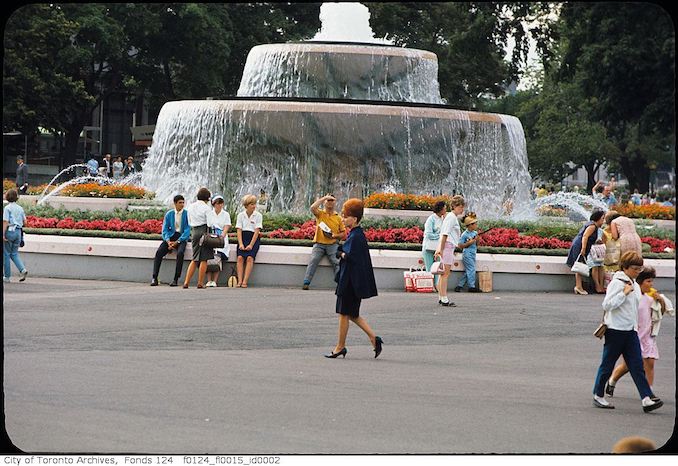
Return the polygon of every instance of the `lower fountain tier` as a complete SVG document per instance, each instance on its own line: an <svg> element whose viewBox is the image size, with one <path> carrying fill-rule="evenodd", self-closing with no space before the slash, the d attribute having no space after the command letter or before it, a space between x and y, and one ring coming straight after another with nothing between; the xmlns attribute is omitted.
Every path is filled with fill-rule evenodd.
<svg viewBox="0 0 678 466"><path fill-rule="evenodd" d="M153 141L143 174L143 184L165 200L178 193L192 197L200 185L221 193L234 204L246 193L258 194L262 188L269 196L270 209L282 211L306 211L317 196L331 192L343 199L385 190L410 193L464 193L470 208L489 215L499 215L507 198L517 202L528 201L530 182L522 127L516 117L440 108L363 104L241 100L223 101L179 101L165 104L158 117Z"/></svg>

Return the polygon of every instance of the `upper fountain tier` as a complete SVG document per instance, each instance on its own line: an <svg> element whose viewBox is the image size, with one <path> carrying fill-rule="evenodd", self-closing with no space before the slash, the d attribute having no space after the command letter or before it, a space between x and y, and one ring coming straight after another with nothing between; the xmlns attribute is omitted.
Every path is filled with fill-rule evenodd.
<svg viewBox="0 0 678 466"><path fill-rule="evenodd" d="M437 56L429 51L377 45L321 42L293 43L260 45L251 49L246 62L241 83L237 95L244 97L277 97L362 100L443 104L439 89Z"/></svg>

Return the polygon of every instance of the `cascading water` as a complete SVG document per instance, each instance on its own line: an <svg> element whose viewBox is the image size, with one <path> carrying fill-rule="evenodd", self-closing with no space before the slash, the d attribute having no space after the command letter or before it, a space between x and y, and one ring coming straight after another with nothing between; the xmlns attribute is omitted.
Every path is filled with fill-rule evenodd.
<svg viewBox="0 0 678 466"><path fill-rule="evenodd" d="M223 194L231 207L246 193L268 192L270 210L305 212L316 197L330 191L342 200L388 189L417 194L462 192L470 208L481 215L495 217L506 213L508 203L515 207L529 203L530 183L523 130L517 117L458 110L442 105L437 78L437 57L431 52L390 46L318 42L254 46L248 57L237 98L227 100L183 101L165 103L158 117L153 142L142 175L142 183L162 200L168 201L179 192L191 199L201 185Z"/></svg>

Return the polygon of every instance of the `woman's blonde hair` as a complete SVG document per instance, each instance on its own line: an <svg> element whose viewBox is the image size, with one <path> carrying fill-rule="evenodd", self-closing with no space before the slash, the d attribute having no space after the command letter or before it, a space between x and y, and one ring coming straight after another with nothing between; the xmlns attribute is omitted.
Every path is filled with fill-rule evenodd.
<svg viewBox="0 0 678 466"><path fill-rule="evenodd" d="M621 216L622 215L618 212L614 210L609 210L605 215L605 223L609 225L610 225L612 221Z"/></svg>
<svg viewBox="0 0 678 466"><path fill-rule="evenodd" d="M257 200L257 197L256 196L251 194L246 194L242 199L242 205L246 207L247 205L252 204L256 204Z"/></svg>
<svg viewBox="0 0 678 466"><path fill-rule="evenodd" d="M454 208L458 206L465 206L465 201L462 195L456 195L451 198L450 203L451 207Z"/></svg>
<svg viewBox="0 0 678 466"><path fill-rule="evenodd" d="M633 266L638 266L643 267L643 261L642 257L633 251L627 251L621 256L619 264L621 270L627 269Z"/></svg>

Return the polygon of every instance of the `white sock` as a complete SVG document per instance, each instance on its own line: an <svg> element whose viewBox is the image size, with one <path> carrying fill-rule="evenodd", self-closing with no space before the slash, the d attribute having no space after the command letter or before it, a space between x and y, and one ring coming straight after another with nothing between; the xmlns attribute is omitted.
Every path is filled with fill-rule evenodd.
<svg viewBox="0 0 678 466"><path fill-rule="evenodd" d="M608 385L614 387L615 387L616 383L616 382L611 376L608 381Z"/></svg>
<svg viewBox="0 0 678 466"><path fill-rule="evenodd" d="M442 297L440 299L441 302L445 303L449 302L448 297L446 296Z"/></svg>
<svg viewBox="0 0 678 466"><path fill-rule="evenodd" d="M650 398L650 397L645 396L647 397L643 398L641 402L642 406L649 406L654 404L657 402L652 401Z"/></svg>

